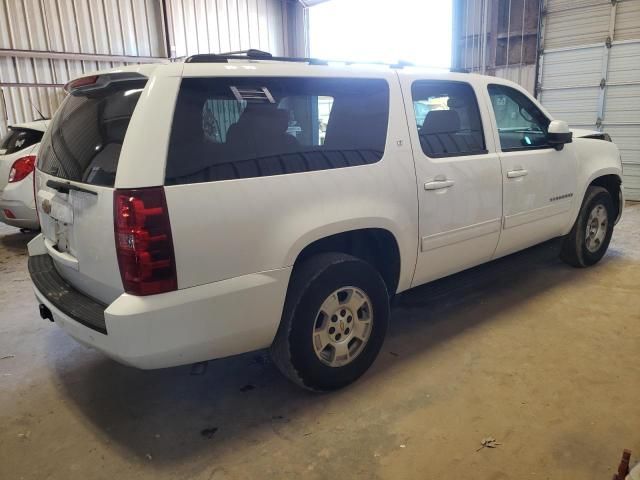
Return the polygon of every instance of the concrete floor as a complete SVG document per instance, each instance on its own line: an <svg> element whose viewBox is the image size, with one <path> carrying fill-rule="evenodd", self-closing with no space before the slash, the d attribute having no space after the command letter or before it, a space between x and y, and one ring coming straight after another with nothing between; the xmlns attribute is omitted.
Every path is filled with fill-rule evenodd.
<svg viewBox="0 0 640 480"><path fill-rule="evenodd" d="M624 447L640 452L640 205L628 207L605 259L593 269L577 270L556 261L556 243L549 243L415 290L398 298L388 340L372 369L353 386L333 394L313 395L290 385L257 353L209 363L206 371L198 375L189 367L146 372L123 367L75 343L54 325L39 319L26 268L25 245L30 237L0 226L0 358L0 383L0 479L120 479L129 478L214 479L283 478L494 479L610 479ZM491 436L501 443L496 449L476 451L482 438Z"/></svg>

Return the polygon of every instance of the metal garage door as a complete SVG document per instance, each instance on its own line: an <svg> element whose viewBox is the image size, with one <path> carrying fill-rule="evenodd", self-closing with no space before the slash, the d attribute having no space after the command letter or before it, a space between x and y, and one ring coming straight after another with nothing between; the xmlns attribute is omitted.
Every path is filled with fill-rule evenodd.
<svg viewBox="0 0 640 480"><path fill-rule="evenodd" d="M597 129L608 132L621 149L624 168L624 181L627 198L640 201L640 0L611 1L607 0L547 0L544 20L543 41L544 49L540 59L539 95L542 102L554 116L568 121L572 127Z"/></svg>

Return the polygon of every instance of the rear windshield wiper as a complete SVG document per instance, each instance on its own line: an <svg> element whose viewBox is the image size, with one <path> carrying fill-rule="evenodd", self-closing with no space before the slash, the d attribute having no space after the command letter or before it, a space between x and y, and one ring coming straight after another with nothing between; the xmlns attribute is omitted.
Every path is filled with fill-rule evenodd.
<svg viewBox="0 0 640 480"><path fill-rule="evenodd" d="M70 190L72 190L90 194L93 195L99 195L96 191L91 190L72 184L69 182L63 182L49 179L46 183L46 186L56 190L61 193L68 194Z"/></svg>

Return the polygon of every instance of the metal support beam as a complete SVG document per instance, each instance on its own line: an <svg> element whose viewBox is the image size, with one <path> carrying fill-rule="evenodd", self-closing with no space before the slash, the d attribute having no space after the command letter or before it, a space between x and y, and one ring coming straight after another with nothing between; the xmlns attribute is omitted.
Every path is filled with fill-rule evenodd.
<svg viewBox="0 0 640 480"><path fill-rule="evenodd" d="M0 57L8 57L50 59L87 61L106 62L141 63L159 63L166 62L167 58L157 57L151 57L120 55L94 54L84 53L72 53L54 52L31 50L5 49L0 48Z"/></svg>
<svg viewBox="0 0 640 480"><path fill-rule="evenodd" d="M608 77L610 54L615 32L615 24L617 8L617 1L612 0L609 23L608 36L605 42L602 63L602 79L600 85L600 89L598 101L598 109L596 121L596 128L601 129L604 121L607 85Z"/></svg>
<svg viewBox="0 0 640 480"><path fill-rule="evenodd" d="M543 52L544 30L546 27L546 22L543 22L543 14L545 7L546 0L540 0L539 5L537 28L536 49L536 66L534 82L535 82L534 89L534 95L536 99L540 100L543 61L544 59Z"/></svg>
<svg viewBox="0 0 640 480"><path fill-rule="evenodd" d="M308 8L297 2L283 1L283 7L282 11L283 19L283 39L285 56L296 57L306 57L310 56L309 47L308 16Z"/></svg>
<svg viewBox="0 0 640 480"><path fill-rule="evenodd" d="M64 87L64 84L56 83L44 83L22 82L0 82L0 87L27 87L44 88L51 87L56 88L60 88Z"/></svg>

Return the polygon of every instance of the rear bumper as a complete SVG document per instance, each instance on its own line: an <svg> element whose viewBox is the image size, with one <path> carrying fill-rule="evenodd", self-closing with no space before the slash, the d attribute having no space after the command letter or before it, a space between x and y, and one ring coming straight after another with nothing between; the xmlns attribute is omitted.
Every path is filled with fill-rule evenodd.
<svg viewBox="0 0 640 480"><path fill-rule="evenodd" d="M6 200L0 196L0 221L9 225L21 228L31 229L35 230L39 229L38 221L35 209L18 200ZM10 218L5 214L5 210L10 210L15 218Z"/></svg>
<svg viewBox="0 0 640 480"><path fill-rule="evenodd" d="M104 312L107 306L88 297L71 286L62 278L55 268L51 257L46 254L29 256L28 263L28 269L39 299L42 303L47 302L47 306L52 305L63 315L99 333L107 334Z"/></svg>
<svg viewBox="0 0 640 480"><path fill-rule="evenodd" d="M143 297L123 294L104 309L105 330L101 332L69 310L70 306L44 290L51 288L33 281L36 298L51 311L53 319L61 328L82 344L95 348L121 363L144 369L163 368L230 356L270 346L278 327L291 268L252 274L168 293ZM75 306L80 304L76 297Z"/></svg>
<svg viewBox="0 0 640 480"><path fill-rule="evenodd" d="M33 183L33 174L30 174L22 180L14 183L7 183L0 193L0 221L13 226L37 230L39 227L35 206ZM11 218L5 214L4 209L10 210L15 218Z"/></svg>

